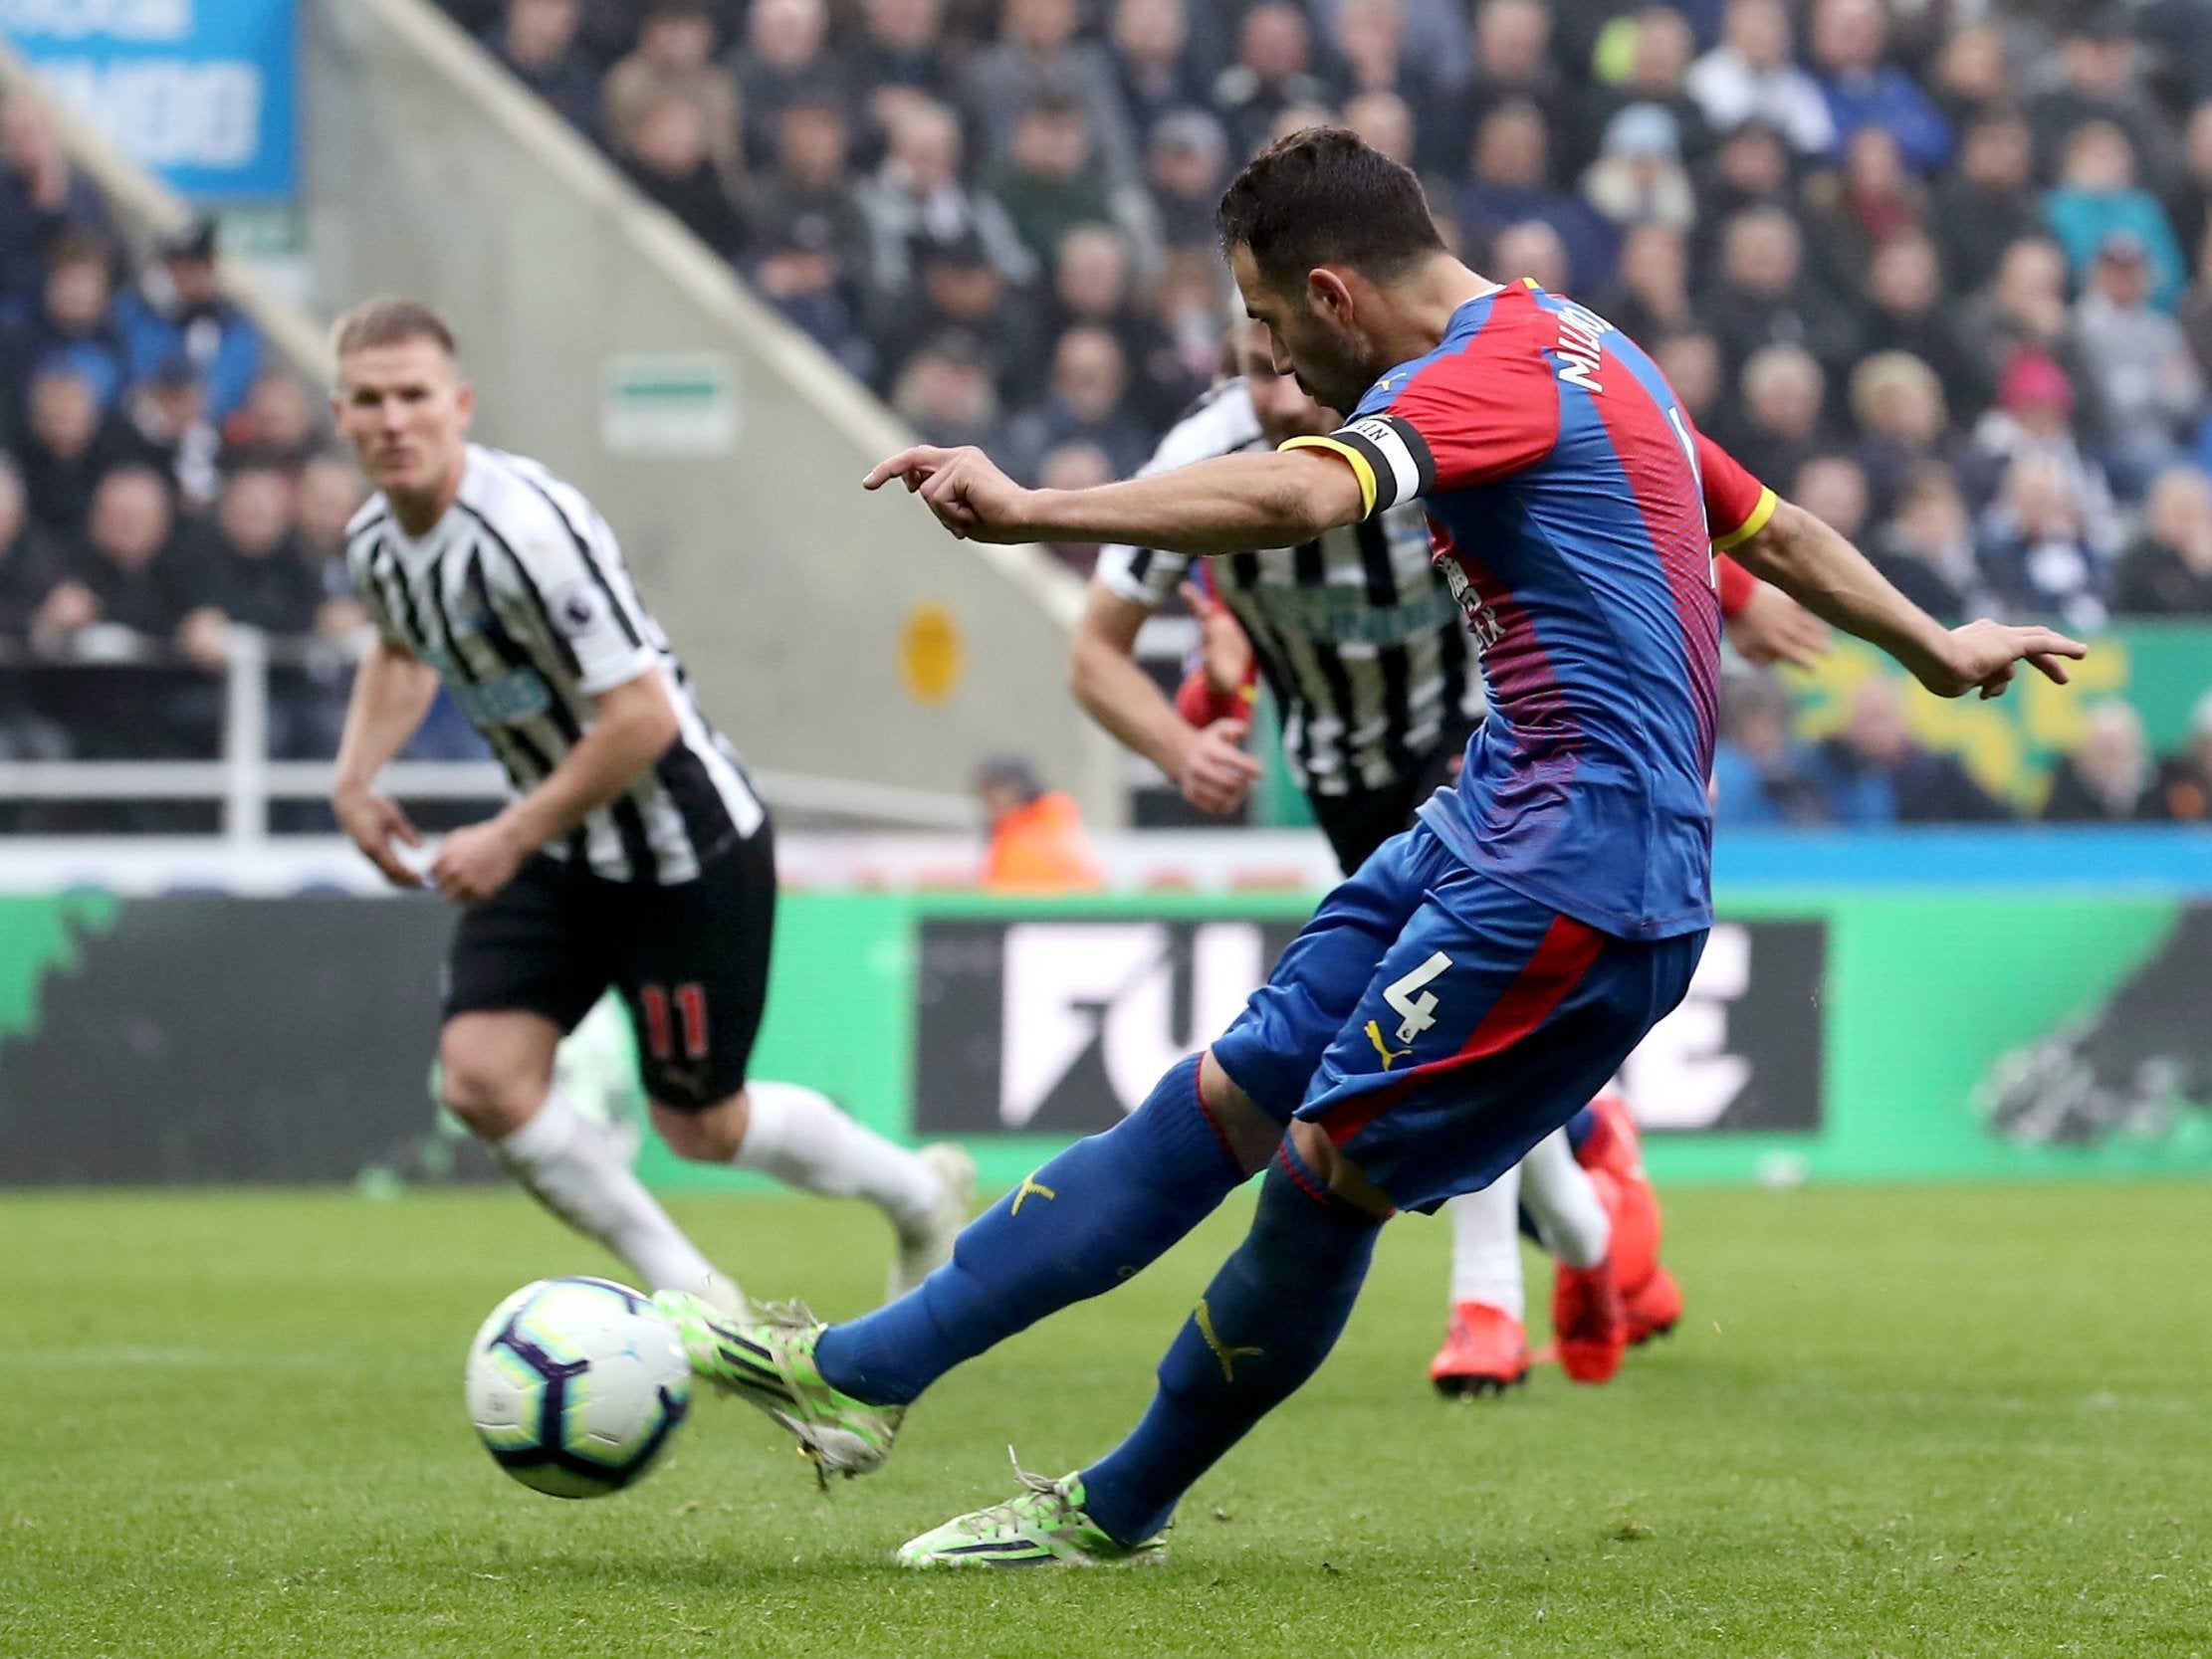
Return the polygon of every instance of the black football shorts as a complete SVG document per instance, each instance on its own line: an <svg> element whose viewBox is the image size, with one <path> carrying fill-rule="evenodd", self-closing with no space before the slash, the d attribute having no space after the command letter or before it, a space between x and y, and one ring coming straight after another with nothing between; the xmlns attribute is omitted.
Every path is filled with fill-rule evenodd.
<svg viewBox="0 0 2212 1659"><path fill-rule="evenodd" d="M765 1006L775 902L773 834L766 822L754 835L719 852L691 882L669 885L610 882L571 862L535 854L500 892L463 913L450 949L444 1015L515 1009L543 1014L564 1033L573 1029L611 983L622 993L636 1032L647 1092L654 1102L685 1112L716 1106L743 1086Z"/></svg>

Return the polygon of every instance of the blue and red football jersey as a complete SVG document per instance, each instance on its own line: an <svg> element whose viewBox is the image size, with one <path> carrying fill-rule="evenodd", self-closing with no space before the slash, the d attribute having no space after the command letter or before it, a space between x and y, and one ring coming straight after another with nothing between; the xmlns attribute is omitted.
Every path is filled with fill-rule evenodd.
<svg viewBox="0 0 2212 1659"><path fill-rule="evenodd" d="M1719 609L1713 543L1743 540L1773 513L1774 497L1716 448L1712 479L1701 477L1700 440L1658 367L1629 337L1577 304L1522 284L1461 306L1437 349L1384 375L1344 426L1327 438L1292 440L1341 453L1358 474L1370 514L1416 493L1425 499L1436 552L1481 644L1492 714L1470 743L1459 785L1433 798L1422 814L1459 857L1511 889L1615 936L1663 938L1710 926L1710 817L1707 792L1717 715Z"/></svg>

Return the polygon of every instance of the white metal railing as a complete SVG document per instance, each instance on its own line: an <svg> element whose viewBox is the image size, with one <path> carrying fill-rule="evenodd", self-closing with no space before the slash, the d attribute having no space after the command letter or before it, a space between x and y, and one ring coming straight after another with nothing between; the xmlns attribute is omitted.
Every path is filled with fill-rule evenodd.
<svg viewBox="0 0 2212 1659"><path fill-rule="evenodd" d="M222 841L238 849L260 848L270 842L269 809L273 801L321 800L329 794L335 772L332 760L272 760L269 748L269 670L274 666L348 663L358 650L318 638L275 636L234 624L227 632L223 679L225 699L218 756L210 759L0 760L0 801L219 801ZM979 807L968 795L814 774L765 770L752 776L772 805L790 811L902 828L972 830L979 824ZM0 669L39 668L107 672L177 668L188 660L168 645L120 629L101 628L58 650L0 649ZM386 792L401 800L498 800L509 794L507 776L497 761L398 761L386 767L378 782Z"/></svg>

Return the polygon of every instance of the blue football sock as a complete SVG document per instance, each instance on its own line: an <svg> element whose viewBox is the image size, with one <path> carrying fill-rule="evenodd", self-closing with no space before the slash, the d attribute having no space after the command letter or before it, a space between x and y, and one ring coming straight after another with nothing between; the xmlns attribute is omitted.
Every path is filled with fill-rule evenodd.
<svg viewBox="0 0 2212 1659"><path fill-rule="evenodd" d="M1571 1151L1579 1153L1597 1130L1599 1117L1591 1106L1585 1105L1570 1118L1565 1126Z"/></svg>
<svg viewBox="0 0 2212 1659"><path fill-rule="evenodd" d="M1156 1396L1140 1424L1120 1446L1082 1474L1087 1514L1108 1535L1128 1545L1140 1542L1164 1528L1185 1491L1266 1413L1299 1387L1317 1369L1344 1328L1369 1267L1382 1220L1328 1193L1286 1141L1264 1180L1250 1233L1215 1278L1160 1366Z"/></svg>
<svg viewBox="0 0 2212 1659"><path fill-rule="evenodd" d="M823 1376L835 1387L874 1404L910 1404L935 1378L1061 1307L1104 1293L1149 1264L1209 1215L1244 1177L1198 1096L1199 1059L1192 1057L1171 1069L1140 1108L1112 1130L1080 1141L1040 1167L962 1232L951 1261L931 1275L913 1294L822 1334L814 1357Z"/></svg>

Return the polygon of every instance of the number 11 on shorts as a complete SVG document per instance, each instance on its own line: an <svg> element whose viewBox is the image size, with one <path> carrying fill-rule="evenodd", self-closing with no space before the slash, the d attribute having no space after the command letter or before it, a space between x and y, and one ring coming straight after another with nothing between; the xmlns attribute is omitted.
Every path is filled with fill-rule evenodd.
<svg viewBox="0 0 2212 1659"><path fill-rule="evenodd" d="M1387 1004L1403 1017L1396 1033L1400 1042L1410 1044L1434 1024L1438 995L1424 988L1450 967L1450 959L1444 952L1438 951L1384 989Z"/></svg>
<svg viewBox="0 0 2212 1659"><path fill-rule="evenodd" d="M674 986L673 1005L682 1034L684 1058L695 1061L705 1058L708 1050L707 1009L702 985L696 981ZM652 1060L666 1062L674 1058L674 1042L670 1016L671 998L668 988L655 984L640 985L638 993L646 1024L647 1047Z"/></svg>

